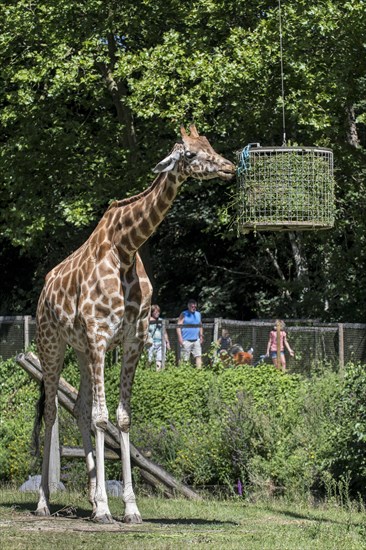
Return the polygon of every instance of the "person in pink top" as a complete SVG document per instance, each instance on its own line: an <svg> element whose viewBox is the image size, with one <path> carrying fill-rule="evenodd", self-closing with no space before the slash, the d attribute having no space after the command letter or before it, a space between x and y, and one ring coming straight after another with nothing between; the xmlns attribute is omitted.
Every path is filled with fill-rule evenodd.
<svg viewBox="0 0 366 550"><path fill-rule="evenodd" d="M294 352L290 346L287 340L287 336L285 330L285 323L281 320L277 320L272 331L270 332L267 346L267 350L266 355L271 357L274 365L277 367L277 329L278 323L280 326L280 358L283 372L286 368L285 348L289 351L290 356L294 357Z"/></svg>

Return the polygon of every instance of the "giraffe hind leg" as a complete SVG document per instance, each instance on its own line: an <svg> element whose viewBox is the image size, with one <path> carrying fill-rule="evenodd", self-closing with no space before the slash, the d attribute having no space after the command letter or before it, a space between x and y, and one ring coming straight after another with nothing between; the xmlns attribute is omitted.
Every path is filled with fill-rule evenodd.
<svg viewBox="0 0 366 550"><path fill-rule="evenodd" d="M99 523L113 523L114 521L109 510L108 501L105 484L104 459L104 438L105 428L108 422L108 412L105 401L104 382L104 354L77 352L81 373L78 399L74 410L82 436L89 479L89 500L93 507L92 520ZM91 426L93 426L96 451L94 460L91 436Z"/></svg>
<svg viewBox="0 0 366 550"><path fill-rule="evenodd" d="M99 516L97 503L98 497L97 474L97 468L93 452L93 447L91 435L92 409L92 405L93 401L92 396L93 391L92 382L92 376L91 367L86 354L76 351L79 363L81 375L80 380L80 386L77 401L75 405L74 412L82 437L84 450L89 481L89 501L93 507L92 518L96 521L102 523L109 523L113 522L112 516L108 513L104 516Z"/></svg>

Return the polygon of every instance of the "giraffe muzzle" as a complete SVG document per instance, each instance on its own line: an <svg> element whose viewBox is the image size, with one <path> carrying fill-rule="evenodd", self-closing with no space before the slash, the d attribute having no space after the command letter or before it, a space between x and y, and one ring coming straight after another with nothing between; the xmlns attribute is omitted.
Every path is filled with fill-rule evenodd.
<svg viewBox="0 0 366 550"><path fill-rule="evenodd" d="M219 177L224 180L231 180L235 175L236 171L235 166L230 164L219 170L218 171L218 177Z"/></svg>

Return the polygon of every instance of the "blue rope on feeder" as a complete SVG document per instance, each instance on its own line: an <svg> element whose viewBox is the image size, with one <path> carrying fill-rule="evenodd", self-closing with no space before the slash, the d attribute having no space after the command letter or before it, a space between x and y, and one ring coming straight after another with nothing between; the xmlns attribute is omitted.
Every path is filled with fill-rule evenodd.
<svg viewBox="0 0 366 550"><path fill-rule="evenodd" d="M250 150L252 146L259 146L259 143L251 143L244 147L239 156L239 161L237 169L237 176L239 176L244 172L250 168Z"/></svg>

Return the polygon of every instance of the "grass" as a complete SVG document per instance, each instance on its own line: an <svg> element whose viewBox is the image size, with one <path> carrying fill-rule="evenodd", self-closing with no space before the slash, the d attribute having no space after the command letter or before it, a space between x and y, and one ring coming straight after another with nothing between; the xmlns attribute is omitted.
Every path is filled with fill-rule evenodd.
<svg viewBox="0 0 366 550"><path fill-rule="evenodd" d="M316 507L303 502L272 501L265 503L249 503L241 499L225 500L221 501L208 499L201 502L194 502L180 499L168 500L156 497L142 497L137 500L144 521L142 525L126 525L121 522L122 505L118 498L110 498L110 509L117 522L112 525L99 525L89 521L90 507L86 499L79 494L71 493L56 494L52 499L51 518L37 518L32 513L36 506L37 498L36 493L20 493L14 490L5 489L0 491L0 525L2 550L34 549L51 550L70 550L84 548L95 550L108 548L108 550L135 549L143 550L170 549L178 550L193 547L209 549L282 550L323 550L334 549L361 550L366 548L366 518L364 512L349 504L343 508L335 501Z"/></svg>

